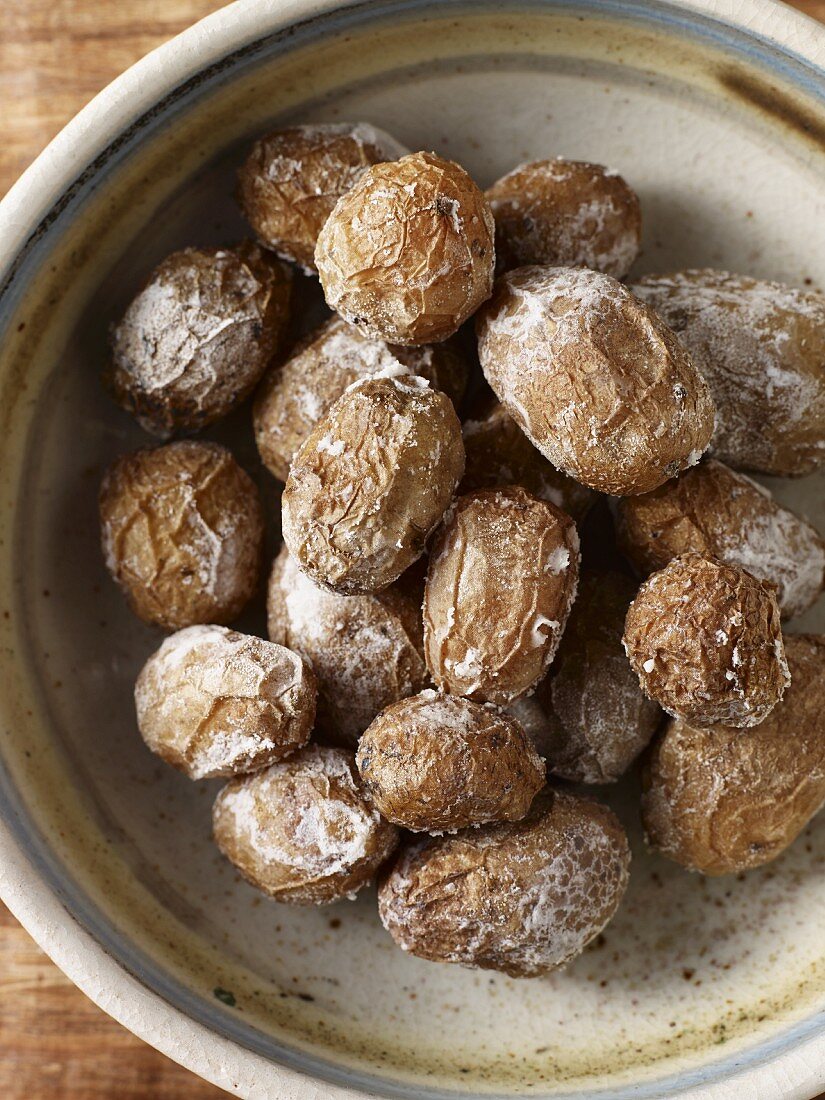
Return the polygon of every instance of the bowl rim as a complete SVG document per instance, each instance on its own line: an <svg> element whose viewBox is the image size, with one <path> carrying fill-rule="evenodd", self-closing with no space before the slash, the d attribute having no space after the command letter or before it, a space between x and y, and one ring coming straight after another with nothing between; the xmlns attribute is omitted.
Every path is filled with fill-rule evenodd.
<svg viewBox="0 0 825 1100"><path fill-rule="evenodd" d="M198 1022L146 986L103 947L62 902L36 861L26 853L9 825L0 816L0 899L48 956L97 1006L126 1028L176 1062L228 1092L253 1099L281 1096L302 1100L364 1100L370 1093L314 1078L277 1063ZM51 141L0 201L0 280L26 250L58 196L62 195L112 142L162 98L211 65L264 37L362 4L363 0L278 0L238 0L205 17L143 57L98 93ZM669 7L711 18L825 71L825 25L777 0L666 0ZM679 1095L725 1100L751 1094L788 1100L807 1100L825 1084L825 1028L760 1066L736 1066L723 1079L700 1084Z"/></svg>

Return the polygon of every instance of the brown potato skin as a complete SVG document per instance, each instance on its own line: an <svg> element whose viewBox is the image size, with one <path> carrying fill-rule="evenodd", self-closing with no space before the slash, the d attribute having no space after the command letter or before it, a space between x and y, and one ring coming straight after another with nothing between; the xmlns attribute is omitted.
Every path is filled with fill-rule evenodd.
<svg viewBox="0 0 825 1100"><path fill-rule="evenodd" d="M463 395L469 371L467 362L450 342L417 348L403 348L367 338L341 318L333 316L297 346L283 363L277 363L267 372L256 393L253 414L256 443L262 460L273 475L285 483L294 454L317 423L351 384L389 368L404 366L413 374L427 379L434 389L442 390L457 406Z"/></svg>
<svg viewBox="0 0 825 1100"><path fill-rule="evenodd" d="M197 432L228 414L251 394L283 340L289 319L292 272L271 255L248 240L233 248L187 249L173 253L156 268L111 333L112 362L104 378L119 404L133 415L147 432L164 439L176 434Z"/></svg>
<svg viewBox="0 0 825 1100"><path fill-rule="evenodd" d="M643 778L642 813L649 845L688 869L714 876L741 872L767 863L787 849L825 802L825 636L793 635L785 639L792 681L784 698L765 721L745 735L738 729L720 725L699 730L680 720L672 720L652 750Z"/></svg>
<svg viewBox="0 0 825 1100"><path fill-rule="evenodd" d="M310 666L297 654L280 645L213 625L188 627L167 638L142 668L135 686L135 700L139 731L149 748L192 779L226 777L258 771L291 754L308 742L315 718L316 682Z"/></svg>
<svg viewBox="0 0 825 1100"><path fill-rule="evenodd" d="M350 388L333 406L305 440L293 461L282 498L283 539L300 568L317 583L343 595L378 591L388 586L423 553L428 535L444 514L465 467L460 423L449 399L412 376L370 378Z"/></svg>
<svg viewBox="0 0 825 1100"><path fill-rule="evenodd" d="M709 390L675 336L649 307L634 297L624 286L610 276L580 268L527 266L508 272L497 280L493 296L476 317L480 364L493 391L527 436L556 468L597 491L622 496L650 492L685 468L696 463L710 442L714 412Z"/></svg>
<svg viewBox="0 0 825 1100"><path fill-rule="evenodd" d="M317 728L326 739L354 748L364 730L384 708L421 690L430 682L423 655L423 628L419 603L397 584L376 593L342 597L318 587L300 571L286 549L282 549L272 566L267 597L268 631L270 639L301 654L316 673L319 688Z"/></svg>
<svg viewBox="0 0 825 1100"><path fill-rule="evenodd" d="M226 448L217 444L184 440L121 456L108 468L99 496L102 548L107 568L123 591L130 608L140 618L170 631L197 624L224 624L235 619L254 593L259 581L263 549L263 513L255 485Z"/></svg>
<svg viewBox="0 0 825 1100"><path fill-rule="evenodd" d="M424 959L504 972L513 977L536 977L549 973L579 954L613 917L627 885L630 853L624 830L612 812L604 806L567 791L547 789L535 799L529 815L520 822L489 825L440 838L420 840L403 849L379 886L379 912L382 922L401 948Z"/></svg>
<svg viewBox="0 0 825 1100"><path fill-rule="evenodd" d="M279 902L302 905L323 905L349 897L368 884L396 848L399 836L395 826L383 820L362 789L351 751L311 744L285 760L253 775L235 778L218 794L213 809L213 834L218 847L250 883Z"/></svg>
<svg viewBox="0 0 825 1100"><path fill-rule="evenodd" d="M497 399L488 402L470 419L463 421L463 433L466 459L465 474L459 492L466 493L480 489L517 485L521 486L537 498L548 501L568 514L577 522L583 519L595 500L595 494L585 486L557 470L532 443Z"/></svg>
<svg viewBox="0 0 825 1100"><path fill-rule="evenodd" d="M708 459L649 494L618 501L618 537L621 550L642 576L663 567L673 558L689 552L703 553L748 570L757 578L775 584L782 618L791 618L803 612L817 600L825 584L825 543L811 525L778 504L766 489L714 459Z"/></svg>
<svg viewBox="0 0 825 1100"><path fill-rule="evenodd" d="M534 735L534 742L553 774L570 781L592 784L612 783L621 777L648 744L664 718L658 705L646 697L621 645L625 618L637 587L630 578L617 572L596 573L582 573L578 594L550 672L537 687L534 698L544 717Z"/></svg>
<svg viewBox="0 0 825 1100"><path fill-rule="evenodd" d="M297 264L308 274L315 272L314 253L319 233L339 198L353 186L369 166L403 156L408 151L387 133L367 124L340 123L296 126L268 133L256 142L238 173L238 196L243 212L261 243L283 258Z"/></svg>
<svg viewBox="0 0 825 1100"><path fill-rule="evenodd" d="M482 490L457 499L432 545L424 599L424 641L427 664L435 683L446 692L503 705L524 694L537 683L553 659L576 593L579 559L578 535L572 519L548 502L539 500L517 486L503 489Z"/></svg>
<svg viewBox="0 0 825 1100"><path fill-rule="evenodd" d="M491 293L495 259L493 218L486 198L462 167L432 153L420 152L368 169L352 189L340 199L319 235L315 260L328 305L369 336L404 346L439 342L451 336Z"/></svg>
<svg viewBox="0 0 825 1100"><path fill-rule="evenodd" d="M545 781L545 766L517 721L496 707L428 690L388 707L373 721L360 740L356 760L365 787L384 818L412 831L449 831L500 821L516 821L524 817Z"/></svg>
<svg viewBox="0 0 825 1100"><path fill-rule="evenodd" d="M722 723L741 728L753 727L765 719L784 694L789 682L775 589L739 568L699 554L688 554L675 560L646 580L627 612L623 643L630 662L646 694L657 701L668 713L701 727Z"/></svg>
<svg viewBox="0 0 825 1100"><path fill-rule="evenodd" d="M693 269L662 275L643 277L632 289L658 311L679 338L710 387L718 411L712 447L715 456L732 467L781 476L801 476L825 464L825 295L712 269Z"/></svg>
<svg viewBox="0 0 825 1100"><path fill-rule="evenodd" d="M622 177L598 164L555 158L528 163L513 169L486 191L496 223L496 248L501 270L532 264L571 267L586 267L622 279L627 275L639 252L642 224L639 198Z"/></svg>

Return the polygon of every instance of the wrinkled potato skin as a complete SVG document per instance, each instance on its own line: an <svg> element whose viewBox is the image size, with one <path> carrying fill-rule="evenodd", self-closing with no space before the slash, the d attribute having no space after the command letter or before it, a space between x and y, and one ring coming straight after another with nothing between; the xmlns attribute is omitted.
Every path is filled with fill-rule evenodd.
<svg viewBox="0 0 825 1100"><path fill-rule="evenodd" d="M263 513L255 485L226 448L213 443L181 441L119 457L109 468L102 485L99 499L103 554L109 571L122 590L132 611L142 619L171 631L203 623L225 624L237 616L254 593L259 580L263 549Z"/></svg>
<svg viewBox="0 0 825 1100"><path fill-rule="evenodd" d="M481 366L492 390L527 436L554 466L597 491L622 496L650 492L685 468L696 463L710 441L715 416L709 390L674 335L650 308L610 276L588 270L531 266L508 272L498 280L491 300L479 313L476 322Z"/></svg>
<svg viewBox="0 0 825 1100"><path fill-rule="evenodd" d="M500 179L486 193L496 222L496 250L501 270L532 264L569 267L586 267L621 279L626 276L639 252L642 226L639 198L621 176L599 165L556 158L521 165Z"/></svg>
<svg viewBox="0 0 825 1100"><path fill-rule="evenodd" d="M213 808L213 834L218 847L251 884L279 902L302 905L322 905L350 897L369 882L398 845L398 830L379 815L365 794L356 770L352 752L342 749L310 744L288 759L254 775L234 778L218 795Z"/></svg>
<svg viewBox="0 0 825 1100"><path fill-rule="evenodd" d="M699 269L643 278L631 289L658 311L678 336L711 389L718 415L711 449L715 456L732 467L781 476L801 476L825 464L825 295L710 269Z"/></svg>
<svg viewBox="0 0 825 1100"><path fill-rule="evenodd" d="M285 362L273 366L265 376L256 394L253 415L256 443L263 462L278 480L286 481L292 460L301 444L322 417L351 384L385 369L403 365L413 374L427 379L435 389L441 390L457 405L462 398L468 377L468 364L451 343L415 348L404 348L369 339L339 317L332 317L296 347Z"/></svg>
<svg viewBox="0 0 825 1100"><path fill-rule="evenodd" d="M742 729L762 722L782 697L789 681L775 590L743 570L709 557L690 553L672 561L643 584L628 611L623 642L631 664L646 694L657 701L668 713L702 728L723 722Z"/></svg>
<svg viewBox="0 0 825 1100"><path fill-rule="evenodd" d="M134 687L138 726L146 744L155 753L193 779L225 777L259 771L302 747L309 739L315 717L316 683L311 668L295 653L257 637L210 625L189 627L169 637L146 662Z"/></svg>
<svg viewBox="0 0 825 1100"><path fill-rule="evenodd" d="M785 639L792 681L785 697L765 721L745 735L738 729L721 725L699 730L680 720L672 720L653 749L643 778L642 818L650 845L686 868L708 875L732 874L763 865L787 849L825 802L825 637L800 635Z"/></svg>
<svg viewBox="0 0 825 1100"><path fill-rule="evenodd" d="M803 612L817 600L825 583L825 543L813 527L777 503L766 489L711 458L649 494L620 500L618 504L618 534L621 550L642 576L665 566L672 559L689 552L703 553L748 570L759 579L775 584L782 618L791 618Z"/></svg>
<svg viewBox="0 0 825 1100"><path fill-rule="evenodd" d="M373 722L360 740L356 760L365 788L385 818L412 831L450 831L497 821L516 821L524 817L545 780L544 765L518 722L497 708L429 690L388 707Z"/></svg>
<svg viewBox="0 0 825 1100"><path fill-rule="evenodd" d="M366 123L297 126L269 133L256 142L238 174L238 195L243 212L260 241L282 258L298 264L308 275L315 271L314 253L319 233L339 198L348 191L371 165L400 158L408 151L386 133Z"/></svg>
<svg viewBox="0 0 825 1100"><path fill-rule="evenodd" d="M493 218L485 197L462 167L431 153L421 152L369 169L336 206L320 234L314 257L328 305L369 336L402 345L434 344L451 336L491 293L495 259Z"/></svg>
<svg viewBox="0 0 825 1100"><path fill-rule="evenodd" d="M343 595L378 591L395 581L423 552L428 535L444 514L465 467L460 424L449 398L407 374L399 378L370 378L347 391L310 433L294 458L282 497L283 539L301 569L317 583Z"/></svg>
<svg viewBox="0 0 825 1100"><path fill-rule="evenodd" d="M576 593L579 559L578 537L572 519L547 501L540 501L518 486L504 489L484 490L458 498L433 542L424 598L424 640L427 665L436 684L445 691L503 705L526 693L541 678L553 658Z"/></svg>
<svg viewBox="0 0 825 1100"><path fill-rule="evenodd" d="M460 488L461 494L481 489L517 485L521 486L537 498L548 501L568 514L577 522L584 518L595 499L594 493L585 486L557 470L532 443L501 404L493 399L472 418L463 422L465 454L465 476Z"/></svg>
<svg viewBox="0 0 825 1100"><path fill-rule="evenodd" d="M161 438L199 431L228 414L251 394L283 340L289 318L291 275L289 269L250 241L230 249L186 249L173 253L158 266L111 333L112 362L105 379L120 405L133 414L145 431Z"/></svg>
<svg viewBox="0 0 825 1100"><path fill-rule="evenodd" d="M596 784L612 783L622 776L647 745L664 717L658 705L645 697L621 644L627 610L636 592L636 584L622 573L582 573L578 594L550 672L538 686L534 697L545 718L536 738L537 747L552 773L569 781Z"/></svg>
<svg viewBox="0 0 825 1100"><path fill-rule="evenodd" d="M403 850L379 886L379 911L382 922L400 947L421 958L504 972L513 977L535 977L546 974L575 957L603 929L615 913L627 885L630 854L623 828L609 809L572 793L548 789L535 799L529 815L518 823L502 823L465 831L452 836L416 841Z"/></svg>
<svg viewBox="0 0 825 1100"><path fill-rule="evenodd" d="M376 594L340 596L318 587L301 572L284 547L273 564L269 583L267 606L269 639L300 653L316 672L319 690L317 727L326 739L354 748L366 727L386 707L423 689L429 680L423 653L423 628L419 603L396 584Z"/></svg>

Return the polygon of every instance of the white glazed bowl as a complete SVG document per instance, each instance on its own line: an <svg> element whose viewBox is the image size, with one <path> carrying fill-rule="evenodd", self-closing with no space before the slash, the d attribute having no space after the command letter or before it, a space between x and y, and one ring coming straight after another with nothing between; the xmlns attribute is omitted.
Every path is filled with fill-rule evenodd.
<svg viewBox="0 0 825 1100"><path fill-rule="evenodd" d="M611 0L425 3L411 0L337 4L330 0L241 0L147 57L102 93L51 145L0 206L0 518L0 842L3 899L66 973L108 1013L190 1069L244 1097L439 1096L810 1097L825 1085L825 943L823 937L825 822L815 822L781 860L740 880L702 880L643 852L638 837L629 897L604 938L561 974L527 983L421 962L398 953L376 920L374 895L327 910L305 912L264 902L238 880L209 844L209 809L214 785L193 785L152 758L136 733L130 698L132 677L159 637L130 616L103 569L96 540L96 490L106 461L145 440L98 386L108 326L153 263L175 246L232 239L244 231L231 198L233 170L252 134L279 120L366 119L388 128L410 147L432 147L465 163L483 185L522 159L559 153L619 167L641 194L647 229L640 271L706 263L816 286L825 285L825 31L769 0ZM825 530L823 477L781 487L783 498L808 511ZM255 469L246 411L219 431ZM611 797L636 833L633 781ZM798 627L825 630L821 609ZM261 479L274 512L274 483Z"/></svg>

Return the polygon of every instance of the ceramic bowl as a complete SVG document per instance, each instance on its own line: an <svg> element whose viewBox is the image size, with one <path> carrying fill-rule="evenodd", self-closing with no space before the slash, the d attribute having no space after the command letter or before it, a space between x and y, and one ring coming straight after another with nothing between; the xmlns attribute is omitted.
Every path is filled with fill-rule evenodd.
<svg viewBox="0 0 825 1100"><path fill-rule="evenodd" d="M97 98L48 148L0 206L0 841L3 900L79 987L115 1018L193 1071L244 1097L637 1097L810 1097L825 1085L825 819L814 823L780 861L740 878L702 879L645 853L638 837L633 780L610 796L634 833L634 867L627 900L606 934L567 969L544 980L522 981L418 961L397 951L377 920L374 894L317 912L276 906L243 885L209 842L213 784L192 784L149 755L136 731L130 692L136 671L160 638L130 615L104 570L97 542L95 493L107 461L147 440L100 388L108 328L152 265L176 246L232 241L245 231L232 198L234 170L254 134L281 121L364 119L385 127L411 148L433 148L464 163L483 185L524 159L557 154L605 162L621 170L641 195L646 227L639 272L709 264L819 287L825 283L825 30L768 0L569 0L335 3L330 0L244 0L217 13L139 63ZM244 409L216 432L259 477L271 511L278 512L275 485L260 474ZM779 487L779 494L825 527L825 479L814 477ZM821 607L794 628L825 629Z"/></svg>

